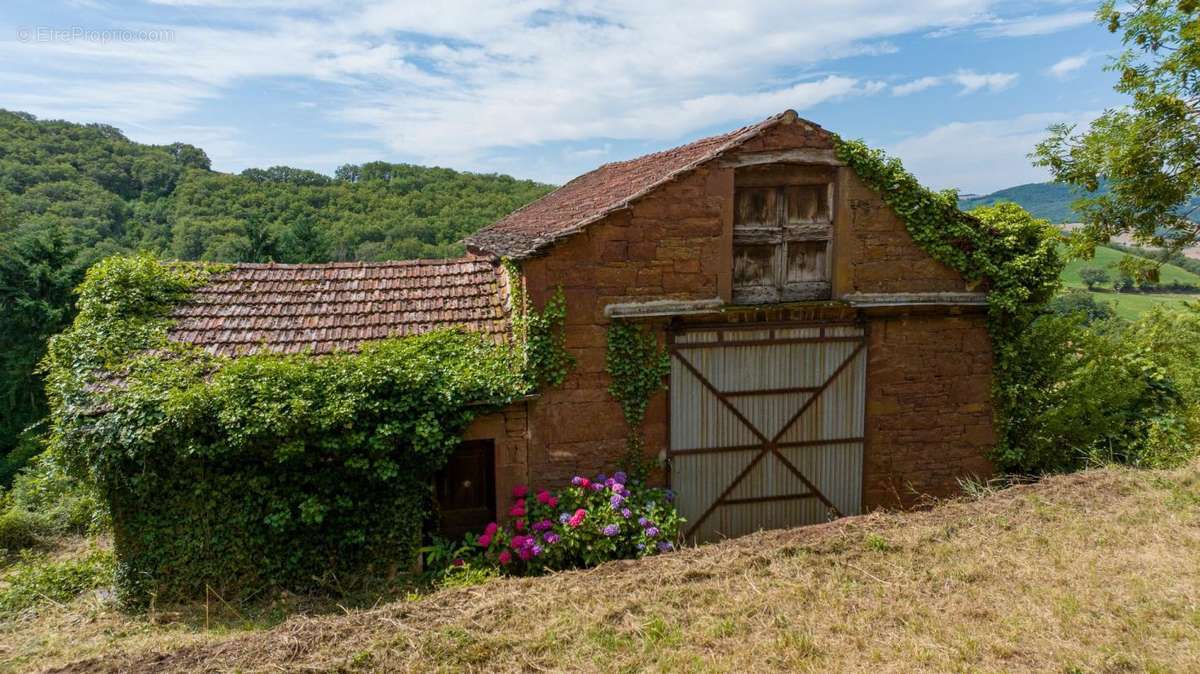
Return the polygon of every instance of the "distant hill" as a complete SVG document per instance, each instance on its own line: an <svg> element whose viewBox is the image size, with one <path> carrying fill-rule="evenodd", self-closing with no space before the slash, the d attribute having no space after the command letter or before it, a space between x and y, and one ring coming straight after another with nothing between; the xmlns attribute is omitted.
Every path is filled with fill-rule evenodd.
<svg viewBox="0 0 1200 674"><path fill-rule="evenodd" d="M1055 183L1046 182L1025 184L1007 188L985 195L961 194L959 200L959 207L965 211L976 207L1001 202L1017 203L1036 217L1048 220L1056 224L1080 222L1082 218L1072 209L1071 204L1086 193L1072 186ZM1190 201L1185 208L1190 208L1200 202L1200 197ZM1096 194L1103 194L1108 191L1103 182ZM1190 219L1200 222L1200 216L1194 215Z"/></svg>
<svg viewBox="0 0 1200 674"><path fill-rule="evenodd" d="M1076 222L1080 219L1071 208L1071 203L1082 195L1075 187L1054 183L1031 183L1008 188L986 195L963 195L959 201L959 207L966 211L979 206L990 205L999 202L1008 202L1017 203L1035 216L1056 223Z"/></svg>

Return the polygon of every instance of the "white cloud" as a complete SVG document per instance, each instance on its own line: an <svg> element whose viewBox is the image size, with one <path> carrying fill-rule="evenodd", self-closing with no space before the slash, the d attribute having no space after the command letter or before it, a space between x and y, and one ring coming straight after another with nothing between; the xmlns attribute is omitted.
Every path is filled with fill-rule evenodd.
<svg viewBox="0 0 1200 674"><path fill-rule="evenodd" d="M1086 124L1098 115L1092 112L1053 112L1022 115L1014 118L945 124L923 134L905 139L888 148L926 185L938 189L953 187L969 193L987 193L1016 184L1043 181L1049 178L1045 170L1033 166L1026 156L1045 135L1048 125L1060 122Z"/></svg>
<svg viewBox="0 0 1200 674"><path fill-rule="evenodd" d="M951 80L962 88L961 93L966 94L985 89L992 92L1000 91L1008 88L1014 84L1018 77L1016 73L978 73L968 70L960 70L951 76Z"/></svg>
<svg viewBox="0 0 1200 674"><path fill-rule="evenodd" d="M40 84L36 94L0 84L0 98L29 111L144 128L156 120L163 126L208 100L223 97L236 87L282 86L286 82L309 82L323 87L320 111L336 120L360 125L364 135L420 162L463 164L481 156L500 156L502 148L551 142L611 139L673 140L709 126L739 123L787 108L803 108L884 89L878 82L813 69L837 57L885 53L896 48L889 40L905 34L968 25L983 15L994 0L820 0L784 4L763 0L681 8L638 0L537 0L422 3L394 0L349 5L307 0L300 12L263 11L232 0L156 0L163 5L186 5L187 23L152 26L174 30L174 39L163 43L0 43L0 56L13 70L36 69ZM974 85L955 80L963 89L995 89L995 81ZM253 0L249 6L261 8L279 4L273 0Z"/></svg>
<svg viewBox="0 0 1200 674"><path fill-rule="evenodd" d="M1048 68L1047 72L1054 77L1061 79L1065 79L1071 74L1081 69L1093 58L1094 54L1091 51L1067 57L1060 60Z"/></svg>
<svg viewBox="0 0 1200 674"><path fill-rule="evenodd" d="M987 35L1001 37L1025 37L1045 35L1054 33L1088 24L1094 21L1095 15L1093 11L1071 11L1056 14L1044 15L1035 15L1003 20L998 20L991 26L984 28L981 32Z"/></svg>
<svg viewBox="0 0 1200 674"><path fill-rule="evenodd" d="M894 96L905 96L945 84L953 84L960 87L960 94L964 95L983 90L995 92L1010 88L1017 80L1019 76L1015 73L978 73L972 70L960 69L954 73L941 76L927 76L891 87Z"/></svg>
<svg viewBox="0 0 1200 674"><path fill-rule="evenodd" d="M927 76L906 83L894 86L892 90L893 94L897 96L904 96L919 92L941 85L945 81L943 77Z"/></svg>

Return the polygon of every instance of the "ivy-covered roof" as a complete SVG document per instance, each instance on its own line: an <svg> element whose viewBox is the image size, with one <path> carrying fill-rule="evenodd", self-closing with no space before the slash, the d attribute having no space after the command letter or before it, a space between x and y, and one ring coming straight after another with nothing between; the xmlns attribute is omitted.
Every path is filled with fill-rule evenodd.
<svg viewBox="0 0 1200 674"><path fill-rule="evenodd" d="M365 341L424 333L456 325L503 340L509 330L503 274L499 264L489 260L466 258L455 260L421 260L373 263L292 264L235 264L227 271L217 273L171 313L175 321L167 334L172 341L195 344L215 354L240 355L259 351L328 353L338 350L354 350Z"/></svg>

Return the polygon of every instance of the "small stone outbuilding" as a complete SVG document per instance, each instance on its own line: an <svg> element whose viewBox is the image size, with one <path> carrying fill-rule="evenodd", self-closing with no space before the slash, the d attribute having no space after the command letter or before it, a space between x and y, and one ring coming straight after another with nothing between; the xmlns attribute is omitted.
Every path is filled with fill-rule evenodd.
<svg viewBox="0 0 1200 674"><path fill-rule="evenodd" d="M613 320L640 321L657 333L672 355L668 388L652 398L644 427L645 451L664 468L656 477L674 488L691 536L706 540L768 528L814 523L879 507L903 506L956 491L959 478L991 474L987 453L994 442L991 390L992 350L986 326L985 301L958 273L934 260L914 243L896 214L835 155L832 135L789 110L754 125L633 160L603 165L467 238L468 255L461 260L315 265L237 265L179 308L172 338L235 354L261 349L325 352L380 338L460 325L504 339L513 283L538 307L561 286L566 298L566 346L578 362L564 384L474 422L438 486L446 530L453 534L495 518L513 484L559 486L574 475L613 471L624 454L628 431L605 372L607 327ZM520 278L509 278L499 259L515 261Z"/></svg>

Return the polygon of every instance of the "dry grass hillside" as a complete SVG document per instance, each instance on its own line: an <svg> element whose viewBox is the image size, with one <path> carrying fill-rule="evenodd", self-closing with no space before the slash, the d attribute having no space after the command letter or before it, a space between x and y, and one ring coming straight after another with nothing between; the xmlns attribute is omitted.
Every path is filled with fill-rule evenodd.
<svg viewBox="0 0 1200 674"><path fill-rule="evenodd" d="M1200 464L1173 471L1095 470L942 504L922 513L869 515L812 528L761 534L659 557L534 579L506 579L335 615L297 616L262 631L205 630L201 624L127 617L84 600L57 607L3 628L0 661L12 670L197 672L218 671L787 671L906 672L921 671L1200 672Z"/></svg>

